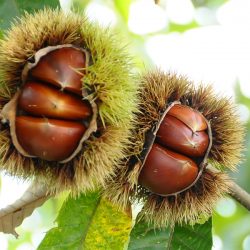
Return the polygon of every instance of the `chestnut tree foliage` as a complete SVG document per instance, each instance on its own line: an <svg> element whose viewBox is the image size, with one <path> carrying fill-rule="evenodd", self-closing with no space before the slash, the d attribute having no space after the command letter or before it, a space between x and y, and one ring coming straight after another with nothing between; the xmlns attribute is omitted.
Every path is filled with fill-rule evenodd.
<svg viewBox="0 0 250 250"><path fill-rule="evenodd" d="M137 250L137 249L150 250L156 249L161 250L165 249L182 250L194 249L195 250L209 250L213 247L212 232L213 225L216 233L225 239L226 232L226 228L238 224L237 220L243 221L248 218L247 212L243 208L239 207L234 217L225 221L224 218L217 214L213 215L213 223L211 218L202 220L198 223L193 225L186 224L163 228L155 228L153 224L148 224L140 219L140 212L137 216L129 207L126 211L120 211L116 205L110 202L101 196L101 192L96 191L83 194L77 198L68 197L64 195L57 200L50 200L46 207L49 212L41 210L41 214L44 221L53 220L53 216L50 211L57 215L54 226L48 231L38 247L39 250L51 249L55 250L80 249L107 249L118 250L122 249ZM56 7L60 8L60 4L58 0L0 0L0 39L5 31L3 30L8 28L15 17L17 17L25 11L32 12L46 6L55 8ZM120 24L124 34L130 36L135 42L135 50L139 49L142 38L131 34L127 30L127 25L130 5L131 1L117 0L109 1L110 6L116 11L120 19ZM219 0L207 1L192 1L195 7L204 6L208 8L215 8L225 1ZM191 28L199 27L197 23L193 22L188 25L177 25L170 22L170 31L178 31L182 32ZM11 239L9 245L11 249L15 249L18 245L30 241L31 235L27 236L20 241ZM72 5L72 9L83 10L90 1L75 0ZM239 101L250 107L250 100L241 93L240 88L236 88L239 97ZM235 247L242 245L241 241L236 239ZM250 230L244 230L244 235L250 234ZM145 52L139 52L137 53L145 57ZM63 204L62 206L58 205L58 200Z"/></svg>

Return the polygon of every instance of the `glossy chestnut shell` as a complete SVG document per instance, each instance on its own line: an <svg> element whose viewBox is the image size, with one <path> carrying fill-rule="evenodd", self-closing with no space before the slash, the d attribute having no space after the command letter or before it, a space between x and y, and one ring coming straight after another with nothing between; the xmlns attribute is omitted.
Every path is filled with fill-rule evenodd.
<svg viewBox="0 0 250 250"><path fill-rule="evenodd" d="M70 47L66 47L57 49L50 52L45 56L41 57L38 64L30 70L29 75L40 81L47 82L56 86L63 90L67 90L70 92L77 94L81 96L82 94L82 84L81 79L83 76L84 70L87 65L87 58L85 53L78 49Z"/></svg>
<svg viewBox="0 0 250 250"><path fill-rule="evenodd" d="M70 156L73 152L84 133L86 129L84 125L78 122L66 121L55 119L40 118L36 118L28 116L18 116L16 119L16 132L19 142L25 151L29 152L29 154L37 156L37 157L51 161L60 161Z"/></svg>
<svg viewBox="0 0 250 250"><path fill-rule="evenodd" d="M183 191L190 187L196 181L199 171L199 165L206 154L209 146L210 141L208 133L208 124L204 116L199 112L187 106L175 104L168 111L158 125L155 139L148 153L147 154L138 179L140 185L152 192L164 196L173 195Z"/></svg>
<svg viewBox="0 0 250 250"><path fill-rule="evenodd" d="M190 157L200 157L204 156L208 146L209 141L208 134L204 131L196 131L194 132L181 121L176 118L172 116L167 114L163 120L158 131L157 136L157 141L162 145L171 148L177 152L181 153Z"/></svg>
<svg viewBox="0 0 250 250"><path fill-rule="evenodd" d="M79 97L69 93L65 93L53 87L41 82L33 81L28 81L23 87L19 97L18 107L22 110L34 116L41 116L49 118L54 118L72 120L80 120L89 118L91 115L91 108L88 102L83 100Z"/></svg>
<svg viewBox="0 0 250 250"><path fill-rule="evenodd" d="M140 174L139 180L140 184L146 187L151 191L158 194L167 194L174 193L185 188L191 184L192 184L198 173L198 168L196 163L191 159L183 155L174 152L163 147L156 143L152 147L150 152L147 157L147 159Z"/></svg>

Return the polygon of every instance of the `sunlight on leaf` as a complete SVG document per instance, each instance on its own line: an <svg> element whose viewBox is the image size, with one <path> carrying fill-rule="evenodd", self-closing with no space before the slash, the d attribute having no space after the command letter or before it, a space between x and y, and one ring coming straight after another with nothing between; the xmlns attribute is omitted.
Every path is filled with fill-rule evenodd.
<svg viewBox="0 0 250 250"><path fill-rule="evenodd" d="M114 0L114 3L117 10L123 18L126 23L128 21L129 11L131 0L123 1L125 0Z"/></svg>

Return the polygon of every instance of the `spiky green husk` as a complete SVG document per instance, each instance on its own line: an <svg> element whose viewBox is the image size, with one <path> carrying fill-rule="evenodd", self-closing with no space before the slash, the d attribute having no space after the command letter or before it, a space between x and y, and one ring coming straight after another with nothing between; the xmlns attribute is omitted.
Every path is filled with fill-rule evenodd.
<svg viewBox="0 0 250 250"><path fill-rule="evenodd" d="M228 189L230 181L226 174L222 173L218 173L212 170L205 170L196 184L191 188L175 196L165 197L150 193L148 190L138 185L138 178L142 165L140 157L145 139L145 133L158 123L163 113L171 102L178 101L195 109L202 113L211 124L213 139L212 147L208 157L208 160L212 166L221 170L230 169L235 169L237 164L240 160L244 130L236 111L234 104L228 98L217 96L213 93L211 86L201 86L195 87L187 78L173 74L163 72L159 70L155 70L144 75L138 80L141 82L140 97L140 112L138 112L136 120L137 125L131 138L133 145L127 154L131 156L129 160L125 159L124 162L125 167L118 169L115 178L107 183L105 195L116 203L122 208L125 208L129 201L142 201L144 205L142 216L148 221L152 222L157 226L163 226L167 224L182 223L192 223L199 220L200 216L206 216L210 215L214 204Z"/></svg>
<svg viewBox="0 0 250 250"><path fill-rule="evenodd" d="M21 84L21 74L24 66L29 58L42 48L49 46L68 44L82 47L90 52L92 63L87 69L87 74L82 78L83 88L91 89L92 93L87 98L91 101L97 101L99 112L98 118L104 127L100 136L96 137L92 135L85 144L83 150L69 163L61 164L54 162L49 162L38 159L26 158L19 154L12 144L7 126L0 130L0 159L1 169L5 170L13 175L21 176L25 178L31 178L35 176L46 181L51 191L58 192L65 189L69 189L74 193L92 189L98 184L103 185L105 177L112 176L114 171L113 166L118 165L120 160L124 155L124 150L129 144L128 136L132 125L133 113L136 109L136 95L137 87L134 83L131 73L131 60L127 51L120 38L111 31L91 22L81 15L70 13L66 14L59 10L44 9L34 14L25 14L21 19L14 22L11 28L0 42L0 73L1 77L0 100L0 108L10 100Z"/></svg>

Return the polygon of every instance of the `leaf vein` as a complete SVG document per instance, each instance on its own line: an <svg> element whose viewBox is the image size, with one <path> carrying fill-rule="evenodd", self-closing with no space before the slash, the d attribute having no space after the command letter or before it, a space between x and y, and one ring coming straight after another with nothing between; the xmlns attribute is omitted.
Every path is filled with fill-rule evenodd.
<svg viewBox="0 0 250 250"><path fill-rule="evenodd" d="M86 238L88 231L91 225L91 223L93 219L99 205L101 200L101 199L99 196L97 203L96 203L90 218L84 232L80 241L79 250L83 249L82 247Z"/></svg>
<svg viewBox="0 0 250 250"><path fill-rule="evenodd" d="M175 235L175 237L174 237L176 240L177 241L182 245L188 249L193 250L193 248L192 248L179 237L180 236Z"/></svg>

